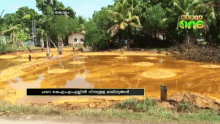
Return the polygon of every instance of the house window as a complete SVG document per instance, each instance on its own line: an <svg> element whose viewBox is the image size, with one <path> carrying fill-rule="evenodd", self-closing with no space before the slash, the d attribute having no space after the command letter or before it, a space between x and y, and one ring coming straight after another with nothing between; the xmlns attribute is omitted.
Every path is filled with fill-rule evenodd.
<svg viewBox="0 0 220 124"><path fill-rule="evenodd" d="M84 39L82 38L79 40L82 42L84 42Z"/></svg>
<svg viewBox="0 0 220 124"><path fill-rule="evenodd" d="M77 42L77 38L74 38L74 42Z"/></svg>

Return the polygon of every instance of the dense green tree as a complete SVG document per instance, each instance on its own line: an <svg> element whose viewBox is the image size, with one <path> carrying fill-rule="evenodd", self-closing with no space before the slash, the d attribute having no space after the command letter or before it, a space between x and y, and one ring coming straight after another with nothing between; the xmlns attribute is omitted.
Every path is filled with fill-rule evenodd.
<svg viewBox="0 0 220 124"><path fill-rule="evenodd" d="M109 14L107 10L109 9L104 7L99 11L95 11L91 20L91 17L89 20L85 25L85 29L86 33L85 38L85 44L93 46L96 45L101 48L106 48L108 45L108 40L110 39L110 35L107 32L108 28L112 25L112 21L110 19Z"/></svg>
<svg viewBox="0 0 220 124"><path fill-rule="evenodd" d="M62 47L61 47L63 43L63 41L70 33L78 31L77 30L77 19L73 18L75 19L68 18L67 16L56 16L50 26L50 31L48 32L50 32L52 36L57 36L58 44L59 52L62 53L61 51Z"/></svg>
<svg viewBox="0 0 220 124"><path fill-rule="evenodd" d="M143 27L147 30L152 30L153 28L155 35L155 39L156 37L156 33L157 29L162 29L163 27L162 23L161 25L161 21L164 17L165 19L165 13L164 9L159 5L161 4L156 4L158 5L155 5L151 7L147 8L147 9L144 15L145 15L145 27Z"/></svg>
<svg viewBox="0 0 220 124"><path fill-rule="evenodd" d="M56 0L46 0L48 1L40 0L36 0L36 3L39 10L42 11L43 15L42 15L40 20L39 21L41 25L41 26L47 33L50 39L51 39L54 41L58 41L58 47L60 55L62 53L62 49L63 41L70 33L71 32L75 32L76 28L76 24L77 22L75 18L75 14L76 14L72 8L70 7L65 7L63 3ZM71 11L71 15L67 16L58 16L54 15L54 10L67 10Z"/></svg>
<svg viewBox="0 0 220 124"><path fill-rule="evenodd" d="M220 23L220 2L217 0L207 0L203 6L199 8L199 13L203 15L204 15L204 17L207 21L208 28L208 32L205 32L205 39L211 43L212 44L220 44L220 25L219 27Z"/></svg>

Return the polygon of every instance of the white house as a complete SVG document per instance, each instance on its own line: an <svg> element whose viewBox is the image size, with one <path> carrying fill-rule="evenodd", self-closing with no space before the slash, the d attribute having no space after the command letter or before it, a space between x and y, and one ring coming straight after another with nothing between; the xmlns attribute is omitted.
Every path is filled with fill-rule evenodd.
<svg viewBox="0 0 220 124"><path fill-rule="evenodd" d="M82 32L73 33L68 36L68 44L73 44L73 42L75 46L82 45L84 44L85 35L85 31L80 31Z"/></svg>

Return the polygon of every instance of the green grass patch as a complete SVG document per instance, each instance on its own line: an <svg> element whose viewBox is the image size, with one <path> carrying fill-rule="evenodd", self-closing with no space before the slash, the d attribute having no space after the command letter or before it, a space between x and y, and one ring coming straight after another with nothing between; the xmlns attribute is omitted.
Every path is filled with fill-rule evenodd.
<svg viewBox="0 0 220 124"><path fill-rule="evenodd" d="M148 98L144 100L140 101L135 98L131 98L133 99L129 99L122 102L121 103L114 106L116 108L127 109L131 109L135 111L141 112L145 112L149 110L150 108L154 108L157 107L157 103L156 101L149 98Z"/></svg>
<svg viewBox="0 0 220 124"><path fill-rule="evenodd" d="M11 47L13 46L9 43L8 42L5 44L1 42L0 43L0 52L11 52L9 51L13 52L17 50L17 47Z"/></svg>
<svg viewBox="0 0 220 124"><path fill-rule="evenodd" d="M162 108L158 108L150 109L146 112L135 112L124 109L115 109L111 108L111 109L106 110L96 109L92 109L80 110L77 112L70 115L72 115L82 117L95 117L108 118L112 118L116 119L117 118L129 120L138 120L154 122L200 122L219 123L220 121L220 116L216 114L218 113L217 112L209 110L202 110L198 112L188 113L181 114L173 111Z"/></svg>
<svg viewBox="0 0 220 124"><path fill-rule="evenodd" d="M188 110L188 109L192 110L196 110L198 111L188 111L179 113L175 111L167 109L160 107L157 106L157 102L156 101L149 98L140 101L135 98L133 98L121 102L121 103L117 104L110 109L106 110L96 109L92 109L80 110L76 113L72 114L74 115L82 117L101 117L106 118L104 117L111 118L119 118L129 120L138 120L154 122L208 122L219 123L220 121L220 114L219 116L216 110L204 110L196 108L197 109L192 109L194 106L188 103L183 103L179 104L179 107L183 108L184 110Z"/></svg>
<svg viewBox="0 0 220 124"><path fill-rule="evenodd" d="M3 51L5 51L7 46L7 44L4 44L4 43L0 41L0 52Z"/></svg>
<svg viewBox="0 0 220 124"><path fill-rule="evenodd" d="M1 113L3 111L8 111L12 114L18 114L18 115L22 113L23 114L27 114L27 115L31 114L44 115L65 115L65 113L61 111L56 110L52 107L48 106L31 106L20 104L22 105L14 105L11 103L3 101L0 101L0 109Z"/></svg>
<svg viewBox="0 0 220 124"><path fill-rule="evenodd" d="M28 50L27 46L21 47L16 47L16 45L13 47L7 43L8 44L4 44L0 42L0 52L13 52L21 50L23 51L24 50ZM32 50L40 50L41 48L42 47L30 46L28 47Z"/></svg>
<svg viewBox="0 0 220 124"><path fill-rule="evenodd" d="M51 115L74 117L72 116L95 118L99 117L100 118L108 118L132 120L138 120L152 122L183 122L187 123L192 122L203 122L216 123L220 123L220 114L219 116L217 110L203 110L201 109L197 111L187 112L183 112L179 113L175 111L167 109L160 107L157 106L157 102L156 101L149 98L144 100L138 100L134 98L133 99L129 99L122 102L106 110L98 109L85 109L79 110L72 112L68 112L64 110L56 110L55 107L49 106L37 106L19 105L15 105L6 102L0 101L0 111L10 111L10 113L15 114L21 114L21 113L29 115L31 114L40 115L46 115L51 116ZM190 108L191 105L187 103L183 103L178 105L185 109Z"/></svg>

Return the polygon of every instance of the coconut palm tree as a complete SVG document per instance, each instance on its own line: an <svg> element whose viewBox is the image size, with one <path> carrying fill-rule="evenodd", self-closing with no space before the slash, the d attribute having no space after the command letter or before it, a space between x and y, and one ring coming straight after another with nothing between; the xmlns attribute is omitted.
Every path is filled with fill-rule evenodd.
<svg viewBox="0 0 220 124"><path fill-rule="evenodd" d="M177 21L177 28L176 28L178 32L179 26L180 16L183 15L194 15L196 12L198 7L204 6L203 0L172 0L173 8L166 8L167 13L168 13L172 16L168 18L164 18L162 21L162 23L167 25L171 23L176 23ZM186 28L185 30L187 35L187 41L189 45L189 43L190 37L189 32ZM207 23L205 23L205 27L206 31L208 28L206 27L208 27ZM195 33L195 30L194 31Z"/></svg>
<svg viewBox="0 0 220 124"><path fill-rule="evenodd" d="M2 18L2 13L3 15L4 9L1 14L0 18Z"/></svg>
<svg viewBox="0 0 220 124"><path fill-rule="evenodd" d="M111 32L111 36L117 35L116 34L120 31L124 31L127 27L130 33L131 30L131 27L138 28L136 29L141 29L142 27L141 22L140 24L139 16L134 14L135 8L136 8L141 4L139 0L130 0L132 1L124 0L119 0L121 1L117 1L115 6L111 11L111 9L107 11L112 15L112 20L114 21L114 25L111 26L107 32L107 33ZM119 42L121 38L122 37L119 37ZM129 42L128 44L130 44L130 39Z"/></svg>
<svg viewBox="0 0 220 124"><path fill-rule="evenodd" d="M3 10L0 16L0 31L2 30L2 26L1 28L3 22L2 15L4 11L5 10Z"/></svg>

